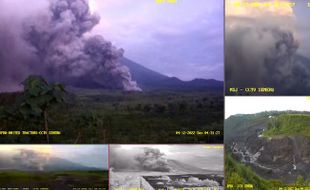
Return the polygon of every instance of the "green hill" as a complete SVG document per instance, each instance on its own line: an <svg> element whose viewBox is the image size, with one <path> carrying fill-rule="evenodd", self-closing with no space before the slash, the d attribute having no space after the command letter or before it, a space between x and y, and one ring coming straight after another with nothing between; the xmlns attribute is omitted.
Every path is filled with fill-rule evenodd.
<svg viewBox="0 0 310 190"><path fill-rule="evenodd" d="M310 136L310 114L282 114L280 115L269 119L268 125L268 129L263 133L263 135L268 137L277 136L288 136L297 135Z"/></svg>
<svg viewBox="0 0 310 190"><path fill-rule="evenodd" d="M225 124L224 128L225 132L225 140L228 140L234 138L239 135L242 134L247 131L253 126L268 122L268 117L271 115L275 115L279 113L277 112L260 112L262 113L250 114L239 114L231 116L225 120Z"/></svg>

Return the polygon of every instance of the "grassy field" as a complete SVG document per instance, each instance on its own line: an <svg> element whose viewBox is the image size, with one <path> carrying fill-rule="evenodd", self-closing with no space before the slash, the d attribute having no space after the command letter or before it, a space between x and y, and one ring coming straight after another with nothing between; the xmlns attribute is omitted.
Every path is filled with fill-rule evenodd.
<svg viewBox="0 0 310 190"><path fill-rule="evenodd" d="M283 114L269 119L268 125L268 129L263 133L263 135L268 137L277 136L288 136L297 135L310 136L310 114Z"/></svg>
<svg viewBox="0 0 310 190"><path fill-rule="evenodd" d="M67 94L66 100L65 104L56 106L49 110L49 115L48 122L50 131L61 131L62 135L54 136L50 136L50 143L185 143L222 143L223 117L223 95L205 92L179 92L159 91L136 93L128 93L117 91L81 90L77 90ZM42 118L36 119L24 119L12 117L8 119L0 119L0 130L44 130L44 122ZM0 143L46 143L46 139L44 135L28 136L30 135L8 136L1 135L0 138ZM0 112L9 110L14 103L18 101L18 94L14 93L0 94ZM176 135L176 131L195 131L197 130L203 131L218 130L222 131L220 135Z"/></svg>
<svg viewBox="0 0 310 190"><path fill-rule="evenodd" d="M34 172L12 171L0 171L0 188L17 188L15 187L22 188L20 187L29 188L49 188L49 190L72 190L73 187L80 188L84 187L89 188L95 188L95 187L104 189L108 189L108 171L68 171L46 172Z"/></svg>

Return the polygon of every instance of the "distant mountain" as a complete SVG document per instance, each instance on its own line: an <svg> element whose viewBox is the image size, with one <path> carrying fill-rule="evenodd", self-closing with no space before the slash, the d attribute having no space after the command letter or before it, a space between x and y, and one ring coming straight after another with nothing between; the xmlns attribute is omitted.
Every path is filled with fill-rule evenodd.
<svg viewBox="0 0 310 190"><path fill-rule="evenodd" d="M80 170L78 171L85 170L101 170L103 169L93 167L89 167L76 163L72 162L68 160L55 157L51 157L51 158L45 160L45 159L35 157L33 158L23 158L23 161L20 161L20 158L16 159L16 157L11 157L11 155L8 155L0 154L1 158L0 159L0 171L3 170L9 170L30 171L54 171L75 170Z"/></svg>
<svg viewBox="0 0 310 190"><path fill-rule="evenodd" d="M52 157L44 167L43 165L44 170L47 171L67 170L100 170L100 169L93 167L89 167L79 164L69 161L68 160L54 157L53 158Z"/></svg>
<svg viewBox="0 0 310 190"><path fill-rule="evenodd" d="M168 165L172 170L171 172L183 173L200 174L212 173L216 173L218 172L214 171L198 168L194 166L187 164L184 163L176 160L169 159L168 161Z"/></svg>
<svg viewBox="0 0 310 190"><path fill-rule="evenodd" d="M223 82L212 79L196 79L189 81L183 81L175 77L169 77L159 73L151 70L145 67L126 58L122 58L121 63L129 68L132 75L133 80L137 82L139 87L145 91L152 90L192 90L222 91L223 89Z"/></svg>

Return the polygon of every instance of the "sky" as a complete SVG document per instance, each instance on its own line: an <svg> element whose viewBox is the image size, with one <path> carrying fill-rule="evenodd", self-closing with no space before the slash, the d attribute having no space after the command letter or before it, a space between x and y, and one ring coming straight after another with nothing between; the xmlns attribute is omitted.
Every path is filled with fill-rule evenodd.
<svg viewBox="0 0 310 190"><path fill-rule="evenodd" d="M101 19L100 23L93 29L92 34L101 34L119 48L123 48L125 52L124 56L148 68L169 76L175 76L184 80L190 80L196 78L211 78L223 80L223 2L216 0L178 0L177 3L166 3L158 4L153 0L89 0L91 11L100 15Z"/></svg>
<svg viewBox="0 0 310 190"><path fill-rule="evenodd" d="M108 145L0 145L0 152L5 152L8 154L18 154L21 149L31 150L37 153L41 153L49 155L51 157L55 157L65 159L69 161L83 165L89 167L94 167L98 168L107 169L108 167Z"/></svg>
<svg viewBox="0 0 310 190"><path fill-rule="evenodd" d="M165 158L179 161L189 165L192 165L198 168L206 169L211 170L223 171L224 169L223 163L224 163L223 157L224 153L222 148L218 145L125 145L117 146L111 145L111 149L116 148L124 151L128 151L132 152L140 150L146 147L151 148L158 149L165 154Z"/></svg>
<svg viewBox="0 0 310 190"><path fill-rule="evenodd" d="M291 96L271 97L255 96L249 97L243 96L241 97L225 97L225 117L226 119L232 115L239 114L252 114L261 112L266 111L285 111L289 110L298 111L310 111L310 97Z"/></svg>

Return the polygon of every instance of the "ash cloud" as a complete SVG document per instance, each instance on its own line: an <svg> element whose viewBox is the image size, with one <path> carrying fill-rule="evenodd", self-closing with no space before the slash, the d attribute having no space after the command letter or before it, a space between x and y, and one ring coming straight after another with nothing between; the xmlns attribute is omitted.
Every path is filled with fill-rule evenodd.
<svg viewBox="0 0 310 190"><path fill-rule="evenodd" d="M296 20L293 18L280 15L270 15L252 17L240 16L226 16L225 49L225 67L226 87L274 87L277 94L284 94L288 95L295 94L304 94L310 91L310 84L308 79L310 75L310 67L307 66L309 60L302 59L298 52L298 48L300 44L295 28Z"/></svg>
<svg viewBox="0 0 310 190"><path fill-rule="evenodd" d="M146 171L150 171L169 172L171 169L165 156L159 149L147 147L143 147L145 148L138 148L134 150L125 150L117 148L114 148L110 150L111 160L111 168L116 171L125 170Z"/></svg>
<svg viewBox="0 0 310 190"><path fill-rule="evenodd" d="M49 5L45 13L33 13L26 17L18 18L20 24L15 25L10 22L9 17L4 17L0 18L0 39L4 41L0 44L0 91L11 91L19 88L18 84L29 74L38 74L42 75L51 81L55 81L79 87L97 87L112 89L122 89L126 91L139 91L141 90L132 79L128 68L120 64L119 59L123 56L124 50L118 49L100 35L93 36L87 35L100 21L99 16L90 14L87 0L49 0Z"/></svg>
<svg viewBox="0 0 310 190"><path fill-rule="evenodd" d="M39 153L32 150L26 149L19 149L16 153L12 153L6 154L8 153L0 153L0 170L11 170L32 171L43 171L45 170L45 166L47 165L50 158L50 154Z"/></svg>
<svg viewBox="0 0 310 190"><path fill-rule="evenodd" d="M23 170L29 170L40 171L44 171L44 166L48 163L49 157L49 155L47 154L38 153L32 150L22 149L20 151L18 155L13 156L13 160L15 161L17 166Z"/></svg>
<svg viewBox="0 0 310 190"><path fill-rule="evenodd" d="M135 159L138 161L139 165L140 166L141 166L143 170L150 171L154 171L169 172L170 170L167 159L165 158L164 157L165 154L161 153L159 149L149 148L144 148L144 154L136 156Z"/></svg>
<svg viewBox="0 0 310 190"><path fill-rule="evenodd" d="M21 39L20 35L21 35L20 19L20 15L7 14L4 10L12 12L13 10L9 9L9 6L5 6L4 2L0 0L0 62L0 91L13 91L19 88L19 84L30 72L35 57L33 56L29 46L25 41Z"/></svg>

